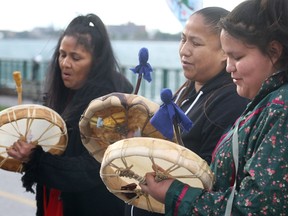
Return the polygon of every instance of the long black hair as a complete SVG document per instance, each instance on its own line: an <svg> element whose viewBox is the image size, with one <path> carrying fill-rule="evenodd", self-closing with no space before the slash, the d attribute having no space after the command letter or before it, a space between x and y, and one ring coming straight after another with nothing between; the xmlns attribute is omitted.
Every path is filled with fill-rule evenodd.
<svg viewBox="0 0 288 216"><path fill-rule="evenodd" d="M86 15L80 15L73 19L64 31L60 37L57 44L48 69L45 89L46 97L45 105L53 109L64 117L68 118L74 115L76 111L81 112L88 103L97 96L124 89L121 85L125 85L128 92L132 91L133 89L132 85L123 76L119 76L119 66L115 57L107 31L105 26L101 19L96 14L88 14ZM59 55L59 47L64 36L71 36L77 38L77 43L83 46L91 53L93 57L91 69L88 75L86 82L83 87L77 90L73 90L66 88L61 77L61 69L58 61Z"/></svg>

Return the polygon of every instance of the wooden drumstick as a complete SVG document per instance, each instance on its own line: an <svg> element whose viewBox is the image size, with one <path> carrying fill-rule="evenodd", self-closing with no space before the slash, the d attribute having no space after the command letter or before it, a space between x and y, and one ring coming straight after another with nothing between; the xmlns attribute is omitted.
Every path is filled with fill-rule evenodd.
<svg viewBox="0 0 288 216"><path fill-rule="evenodd" d="M21 72L19 71L14 71L13 73L13 77L16 84L16 89L18 96L18 104L22 104L22 81Z"/></svg>

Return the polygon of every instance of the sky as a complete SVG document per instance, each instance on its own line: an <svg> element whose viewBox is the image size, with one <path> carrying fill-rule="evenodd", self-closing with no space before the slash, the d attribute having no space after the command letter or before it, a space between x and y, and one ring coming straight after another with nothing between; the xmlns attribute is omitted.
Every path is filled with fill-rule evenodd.
<svg viewBox="0 0 288 216"><path fill-rule="evenodd" d="M94 13L98 15L106 25L121 25L131 22L137 25L145 25L147 31L158 30L167 33L178 33L182 31L183 26L173 13L165 0L82 0L10 0L4 2L0 8L0 30L23 31L29 31L36 27L47 27L52 26L56 29L64 29L74 17L81 14ZM203 7L212 6L218 6L230 10L244 0L203 0Z"/></svg>

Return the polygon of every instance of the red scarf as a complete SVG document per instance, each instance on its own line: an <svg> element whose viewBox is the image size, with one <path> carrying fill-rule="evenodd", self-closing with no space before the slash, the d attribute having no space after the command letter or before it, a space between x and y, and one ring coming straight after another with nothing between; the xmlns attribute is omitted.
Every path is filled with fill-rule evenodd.
<svg viewBox="0 0 288 216"><path fill-rule="evenodd" d="M48 202L47 203L46 188L47 187L43 186L44 200L43 198L44 204L44 216L63 216L63 206L62 201L60 198L61 192L58 190L54 189L50 189L49 198Z"/></svg>

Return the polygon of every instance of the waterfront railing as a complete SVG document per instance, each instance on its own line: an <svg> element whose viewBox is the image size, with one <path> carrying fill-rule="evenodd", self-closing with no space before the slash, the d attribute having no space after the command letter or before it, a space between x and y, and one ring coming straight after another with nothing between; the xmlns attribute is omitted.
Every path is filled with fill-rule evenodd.
<svg viewBox="0 0 288 216"><path fill-rule="evenodd" d="M45 79L45 75L47 71L48 63L49 62L43 61L39 63L31 61L33 60L17 59L0 59L0 94L16 94L15 83L12 75L14 71L20 71L22 76L23 97L25 97L39 102L42 98L43 93L42 84ZM157 67L153 67L153 71L151 75L153 81L149 82L143 79L139 90L137 95L140 95L155 102L161 102L160 95L162 89L167 88L171 89L173 93L177 90L184 81L184 79L181 68L173 68ZM136 66L125 65L121 65L121 71L134 86L136 86L138 75L134 73L129 69Z"/></svg>

